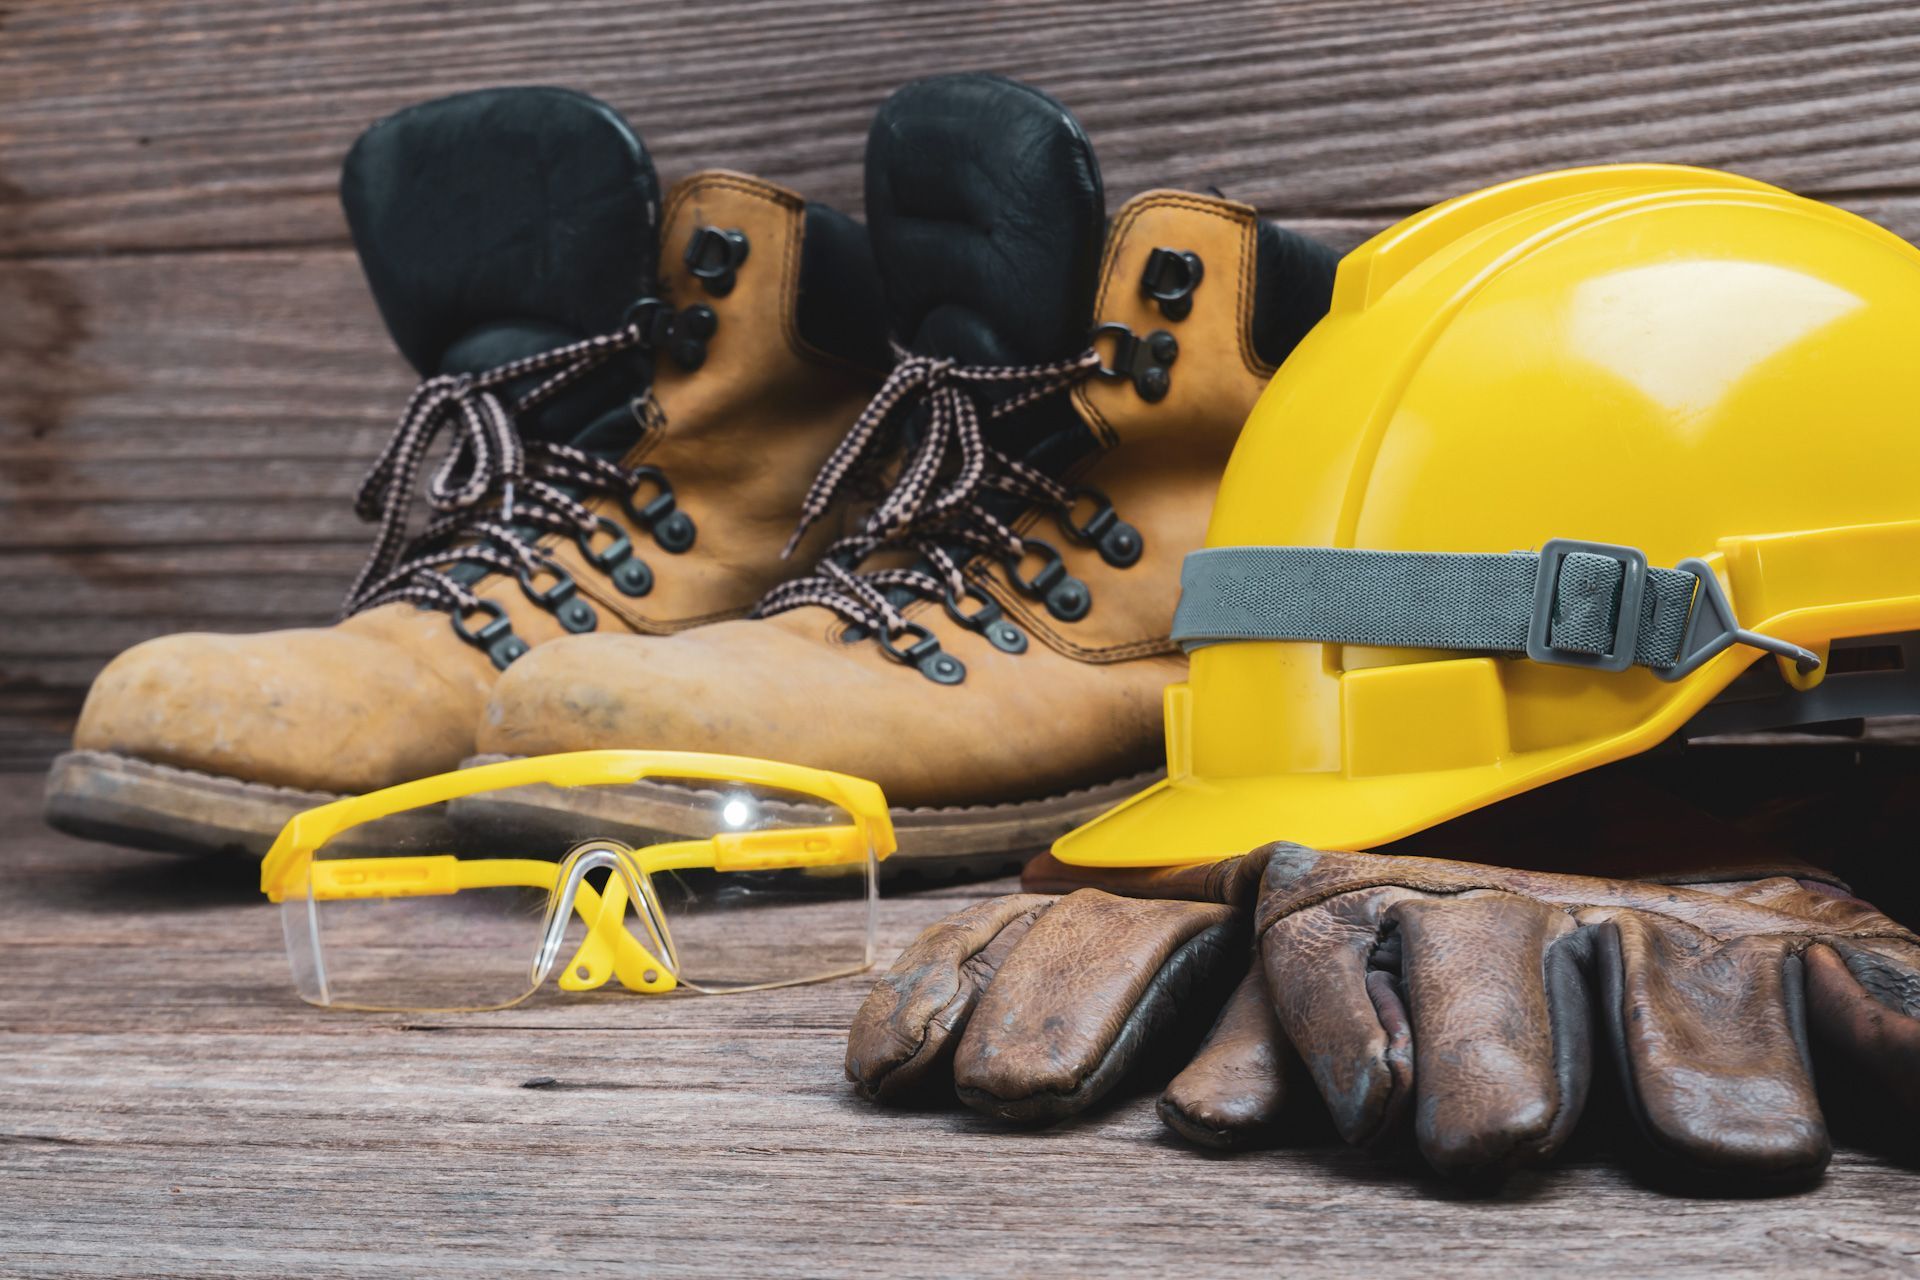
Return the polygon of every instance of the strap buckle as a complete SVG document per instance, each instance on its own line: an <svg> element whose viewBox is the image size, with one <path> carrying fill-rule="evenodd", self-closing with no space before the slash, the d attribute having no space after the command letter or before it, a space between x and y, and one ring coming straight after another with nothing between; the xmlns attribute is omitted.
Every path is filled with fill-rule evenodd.
<svg viewBox="0 0 1920 1280"><path fill-rule="evenodd" d="M1635 665L1649 580L1647 555L1637 548L1569 539L1552 539L1542 547L1534 585L1534 599L1525 650L1531 661L1609 672L1622 672ZM1711 565L1699 558L1686 558L1675 567L1698 583L1690 601L1683 633L1671 666L1648 662L1657 678L1670 683L1682 680L1734 645L1745 645L1794 662L1803 675L1821 667L1821 657L1800 645L1742 628ZM1608 645L1602 654L1554 646L1552 638L1560 576L1565 559L1570 554L1586 554L1613 560L1621 566L1621 576Z"/></svg>
<svg viewBox="0 0 1920 1280"><path fill-rule="evenodd" d="M1649 562L1644 552L1632 547L1570 539L1551 539L1542 546L1535 580L1533 607L1524 651L1535 662L1609 672L1622 672L1634 665L1642 619L1642 609L1647 588ZM1605 652L1595 653L1555 647L1551 641L1560 571L1567 556L1575 553L1598 556L1619 562L1622 573L1609 643Z"/></svg>

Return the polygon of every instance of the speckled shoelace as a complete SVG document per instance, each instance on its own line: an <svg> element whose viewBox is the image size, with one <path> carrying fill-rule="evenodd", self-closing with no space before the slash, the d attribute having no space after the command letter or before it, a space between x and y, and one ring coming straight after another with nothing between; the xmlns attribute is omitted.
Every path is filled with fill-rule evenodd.
<svg viewBox="0 0 1920 1280"><path fill-rule="evenodd" d="M904 592L911 597L958 600L968 592L965 564L977 554L1016 558L1023 552L1023 538L981 502L988 492L1001 492L1068 511L1075 497L1067 486L988 443L983 425L1070 387L1101 371L1100 355L1090 349L1062 362L1017 366L975 366L911 354L895 346L897 365L819 472L803 504L802 517L783 555L790 554L808 529L825 514L853 477L882 453L909 412L922 402L928 406L923 432L889 492L866 516L859 530L832 543L809 574L775 586L757 604L754 616L763 617L818 604L888 640L910 627L893 598ZM880 552L905 549L918 555L911 566L861 571L858 566ZM994 386L1014 389L1012 394L984 409L977 397Z"/></svg>
<svg viewBox="0 0 1920 1280"><path fill-rule="evenodd" d="M410 399L396 431L370 469L355 499L356 514L380 526L374 546L346 596L343 617L396 601L407 601L458 615L480 607L478 596L446 571L463 562L508 575L529 575L548 567L547 559L528 537L548 532L591 537L599 528L595 515L575 493L629 493L637 475L607 460L563 444L523 440L515 421L621 352L650 347L657 324L642 304L621 329L504 364L477 374L441 375L424 380ZM454 432L453 448L425 486L425 498L436 515L409 540L405 529L416 495L418 474L431 447L442 432ZM502 392L512 382L542 373L549 375L508 404Z"/></svg>

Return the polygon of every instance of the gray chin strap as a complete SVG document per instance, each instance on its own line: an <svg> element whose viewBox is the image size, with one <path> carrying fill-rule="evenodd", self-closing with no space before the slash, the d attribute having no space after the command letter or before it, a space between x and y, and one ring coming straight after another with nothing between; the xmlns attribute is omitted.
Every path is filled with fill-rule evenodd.
<svg viewBox="0 0 1920 1280"><path fill-rule="evenodd" d="M1644 552L1628 547L1556 538L1536 554L1395 552L1317 547L1238 547L1201 550L1186 557L1172 637L1189 652L1215 644L1252 641L1297 641L1508 654L1543 663L1615 672L1638 665L1669 681L1681 680L1735 644L1792 660L1803 674L1821 667L1819 656L1801 646L1741 628L1716 577L1704 560L1686 559L1673 569L1650 568ZM1920 716L1920 632L1837 640L1831 648L1829 673L1809 691L1792 688L1773 664L1754 664L1682 729L1685 738L1894 716Z"/></svg>
<svg viewBox="0 0 1920 1280"><path fill-rule="evenodd" d="M1242 547L1201 550L1186 557L1172 637L1188 650L1233 641L1300 641L1521 654L1537 662L1615 672L1642 665L1664 680L1680 680L1737 643L1793 660L1803 673L1818 669L1821 659L1808 649L1740 628L1718 580L1703 561L1689 558L1673 569L1651 569L1643 551L1623 546L1555 538L1538 552L1490 553L1395 552L1318 547Z"/></svg>

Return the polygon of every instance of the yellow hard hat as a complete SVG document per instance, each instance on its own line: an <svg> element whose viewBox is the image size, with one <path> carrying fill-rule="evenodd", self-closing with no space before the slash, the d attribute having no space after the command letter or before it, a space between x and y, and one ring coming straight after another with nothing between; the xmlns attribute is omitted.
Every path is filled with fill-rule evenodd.
<svg viewBox="0 0 1920 1280"><path fill-rule="evenodd" d="M1758 182L1683 166L1628 165L1563 171L1512 182L1438 205L1378 235L1340 263L1331 311L1282 367L1254 409L1222 482L1205 549L1188 557L1175 633L1192 655L1189 679L1166 692L1168 778L1056 842L1061 860L1086 865L1162 865L1223 859L1275 838L1349 851L1376 846L1566 776L1645 751L1669 739L1920 711L1920 251L1858 217Z"/></svg>

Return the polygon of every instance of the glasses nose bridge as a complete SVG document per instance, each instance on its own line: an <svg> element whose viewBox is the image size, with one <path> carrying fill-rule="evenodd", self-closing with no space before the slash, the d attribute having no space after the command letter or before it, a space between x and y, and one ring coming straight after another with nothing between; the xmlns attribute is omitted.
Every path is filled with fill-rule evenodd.
<svg viewBox="0 0 1920 1280"><path fill-rule="evenodd" d="M592 990L615 978L630 991L665 992L679 986L673 943L647 877L630 846L612 839L594 839L578 845L560 862L542 940L531 974L534 987L543 985L565 945L571 918L578 914L587 931L559 980L569 990ZM609 872L607 881L599 894L582 886L587 873L603 867ZM629 907L633 912L631 929L627 916Z"/></svg>
<svg viewBox="0 0 1920 1280"><path fill-rule="evenodd" d="M550 897L541 944L534 958L532 980L536 986L543 983L550 974L564 944L568 925L574 913L579 888L588 873L601 868L608 869L610 876L627 875L621 861L632 858L632 849L621 842L605 838L597 838L577 844L561 861L554 889Z"/></svg>

